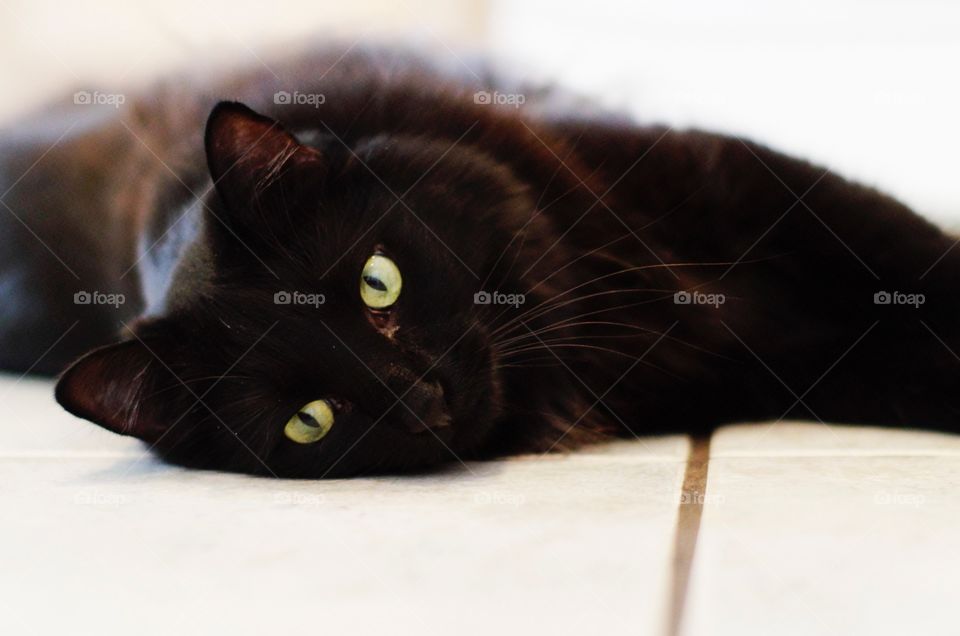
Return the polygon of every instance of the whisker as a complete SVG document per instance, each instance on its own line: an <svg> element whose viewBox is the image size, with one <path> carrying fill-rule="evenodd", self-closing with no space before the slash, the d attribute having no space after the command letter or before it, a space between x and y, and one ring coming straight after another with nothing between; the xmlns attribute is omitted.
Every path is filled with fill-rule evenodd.
<svg viewBox="0 0 960 636"><path fill-rule="evenodd" d="M669 340L698 351L723 359L732 360L732 358L663 332L643 326L620 322L599 320L585 321L579 319L606 312L647 304L647 300L639 303L631 303L584 313L516 336L494 343L494 345L507 344L514 344L525 339L534 339L534 334L538 336L553 331L565 328L572 328L580 326L611 326L629 329L641 330L649 334L662 336Z"/></svg>
<svg viewBox="0 0 960 636"><path fill-rule="evenodd" d="M666 296L662 296L653 300L661 300L673 297L675 290L671 289L653 288L625 288L621 289L606 290L572 298L561 302L556 302L541 308L539 311L514 318L508 325L498 328L491 333L495 336L503 335L505 326L517 328L521 322L526 322L537 318L572 304L593 298L617 294L632 293L652 293L669 294Z"/></svg>
<svg viewBox="0 0 960 636"><path fill-rule="evenodd" d="M517 340L539 335L565 328L571 328L589 326L609 326L641 330L653 333L653 331L642 326L619 322L611 321L573 321L580 316L550 324L497 342L497 344L506 344Z"/></svg>
<svg viewBox="0 0 960 636"><path fill-rule="evenodd" d="M510 356L533 351L548 351L553 352L553 349L582 349L595 350L620 356L631 360L662 372L678 380L684 380L675 374L641 357L628 354L624 352L594 345L574 344L563 343L555 344L544 343L539 345L533 345L519 349L503 356L505 359Z"/></svg>
<svg viewBox="0 0 960 636"><path fill-rule="evenodd" d="M553 302L582 287L616 276L634 272L656 269L678 267L694 267L701 266L730 264L728 263L672 263L668 264L651 264L640 266L633 266L606 273L580 283L551 297L532 307L523 314L512 319L497 329L505 327L521 319L525 319L525 316L541 307L546 303Z"/></svg>
<svg viewBox="0 0 960 636"><path fill-rule="evenodd" d="M560 298L582 287L608 278L633 272L657 269L661 269L697 267L721 267L737 263L733 261L709 261L707 262L682 262L651 264L625 267L615 271L600 275L576 285L540 302L521 314L496 327L493 333L498 333L514 325L520 320L524 320L539 308ZM739 264L753 264L780 258L781 254L742 261ZM510 308L508 307L493 320L494 325ZM530 289L534 289L558 272L554 272ZM701 287L716 281L707 281L695 287ZM566 266L570 265L581 257L579 257Z"/></svg>

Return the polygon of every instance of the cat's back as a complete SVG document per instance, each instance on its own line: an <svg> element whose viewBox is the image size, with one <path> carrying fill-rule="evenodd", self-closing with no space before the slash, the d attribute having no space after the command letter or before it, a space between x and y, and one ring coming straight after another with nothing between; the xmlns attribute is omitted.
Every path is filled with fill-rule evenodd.
<svg viewBox="0 0 960 636"><path fill-rule="evenodd" d="M555 173L552 156L559 154L520 122L521 112L530 122L576 104L554 89L512 82L483 63L446 54L434 56L396 48L328 45L254 67L173 75L134 92L71 92L51 107L0 130L0 198L5 214L0 214L0 289L7 300L0 312L0 368L55 372L84 351L116 339L124 323L136 317L144 307L143 268L170 266L153 260L150 247L178 218L178 213L211 189L204 156L203 130L208 113L219 100L240 101L306 139L326 135L345 147L378 135L424 136L454 142L471 130L473 144L535 179ZM96 292L122 294L126 302L120 307L78 303L76 295ZM524 97L516 108L489 102L497 93ZM97 94L121 95L123 99L99 100Z"/></svg>

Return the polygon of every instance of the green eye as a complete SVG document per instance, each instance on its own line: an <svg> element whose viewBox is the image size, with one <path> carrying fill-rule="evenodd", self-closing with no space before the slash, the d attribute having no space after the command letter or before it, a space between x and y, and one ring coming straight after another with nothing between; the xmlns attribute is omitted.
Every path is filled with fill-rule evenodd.
<svg viewBox="0 0 960 636"><path fill-rule="evenodd" d="M360 294L363 301L367 306L373 309L384 309L394 304L397 300L401 292L402 282L400 271L394 262L385 256L378 254L374 254L368 259L363 267L360 284Z"/></svg>
<svg viewBox="0 0 960 636"><path fill-rule="evenodd" d="M300 444L309 444L317 442L325 436L333 426L334 420L334 413L329 402L321 399L308 403L297 412L285 425L284 432L289 439Z"/></svg>

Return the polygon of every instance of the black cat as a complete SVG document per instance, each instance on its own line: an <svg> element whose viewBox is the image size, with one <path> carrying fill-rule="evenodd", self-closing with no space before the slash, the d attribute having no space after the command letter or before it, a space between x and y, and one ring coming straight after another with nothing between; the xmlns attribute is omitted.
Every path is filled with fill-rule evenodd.
<svg viewBox="0 0 960 636"><path fill-rule="evenodd" d="M190 466L286 476L317 477L418 469L456 460L567 448L607 438L664 432L704 433L722 422L795 417L958 430L960 255L952 238L892 199L814 166L740 139L641 126L618 117L553 107L555 93L458 78L408 54L329 51L306 56L284 68L285 79L253 72L216 84L179 84L119 103L94 93L5 132L0 153L0 291L0 366L49 374L63 371L55 393L64 408L111 430L140 438L168 460Z"/></svg>

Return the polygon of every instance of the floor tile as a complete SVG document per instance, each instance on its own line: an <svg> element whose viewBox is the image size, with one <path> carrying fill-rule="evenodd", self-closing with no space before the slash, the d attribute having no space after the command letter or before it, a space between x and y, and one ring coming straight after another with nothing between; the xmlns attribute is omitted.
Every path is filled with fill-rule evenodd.
<svg viewBox="0 0 960 636"><path fill-rule="evenodd" d="M960 586L960 548L955 540L960 521L960 456L782 457L714 457L711 461L685 623L687 636L766 634L957 634L956 603Z"/></svg>
<svg viewBox="0 0 960 636"><path fill-rule="evenodd" d="M810 455L815 456L868 455L923 455L936 454L960 456L960 436L922 430L856 426L814 422L790 422L783 421L772 424L766 423L737 425L723 427L718 430L711 441L711 454L715 457L735 456Z"/></svg>
<svg viewBox="0 0 960 636"><path fill-rule="evenodd" d="M317 631L357 634L395 632L479 634L502 633L658 633L665 620L672 543L687 442L684 437L619 442L576 453L481 463L431 476L330 481L284 481L173 468L145 454L139 442L116 436L62 413L50 398L50 382L0 382L0 461L0 634L210 633L226 623L242 633Z"/></svg>

